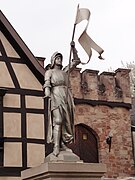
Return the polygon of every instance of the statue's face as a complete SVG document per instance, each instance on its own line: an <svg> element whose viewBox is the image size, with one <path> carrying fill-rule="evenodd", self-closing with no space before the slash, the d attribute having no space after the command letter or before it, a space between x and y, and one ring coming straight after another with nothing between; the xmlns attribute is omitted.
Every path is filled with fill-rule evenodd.
<svg viewBox="0 0 135 180"><path fill-rule="evenodd" d="M62 58L59 56L55 58L55 65L62 65Z"/></svg>

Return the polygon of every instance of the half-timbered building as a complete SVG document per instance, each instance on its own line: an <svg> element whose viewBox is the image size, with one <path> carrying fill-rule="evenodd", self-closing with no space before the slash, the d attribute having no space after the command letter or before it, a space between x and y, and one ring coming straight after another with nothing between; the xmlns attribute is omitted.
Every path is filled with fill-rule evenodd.
<svg viewBox="0 0 135 180"><path fill-rule="evenodd" d="M3 14L4 13L0 12L0 40L1 38L0 45L0 180L3 180L5 176L20 176L20 171L29 167L36 166L42 163L44 159L45 153L45 122L44 124L45 118L43 92L42 86L44 81L44 69L40 62L33 55L26 45Z"/></svg>

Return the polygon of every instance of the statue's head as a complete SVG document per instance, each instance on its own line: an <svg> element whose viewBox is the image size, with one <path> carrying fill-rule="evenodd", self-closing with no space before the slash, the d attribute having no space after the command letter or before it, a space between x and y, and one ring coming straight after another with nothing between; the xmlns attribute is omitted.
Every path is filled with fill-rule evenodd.
<svg viewBox="0 0 135 180"><path fill-rule="evenodd" d="M61 64L60 65L62 70L62 63L63 57L61 53L57 52L55 52L51 57L51 68L52 70L55 64L55 61L58 57L61 58Z"/></svg>

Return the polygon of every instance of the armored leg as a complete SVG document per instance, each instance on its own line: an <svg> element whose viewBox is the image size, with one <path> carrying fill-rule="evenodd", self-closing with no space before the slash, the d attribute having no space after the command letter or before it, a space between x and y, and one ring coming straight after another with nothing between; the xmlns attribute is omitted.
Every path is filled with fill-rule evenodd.
<svg viewBox="0 0 135 180"><path fill-rule="evenodd" d="M55 125L54 128L53 133L54 145L53 150L53 154L56 156L58 156L60 151L60 146L61 132L61 125Z"/></svg>
<svg viewBox="0 0 135 180"><path fill-rule="evenodd" d="M72 152L72 150L66 146L64 142L62 140L61 143L61 150L63 151L67 151Z"/></svg>
<svg viewBox="0 0 135 180"><path fill-rule="evenodd" d="M53 153L55 156L59 156L58 155L60 151L60 146L61 134L62 120L62 119L59 108L56 109L52 111L53 115L52 113L53 117L53 126L54 124L53 133L53 140L54 142Z"/></svg>

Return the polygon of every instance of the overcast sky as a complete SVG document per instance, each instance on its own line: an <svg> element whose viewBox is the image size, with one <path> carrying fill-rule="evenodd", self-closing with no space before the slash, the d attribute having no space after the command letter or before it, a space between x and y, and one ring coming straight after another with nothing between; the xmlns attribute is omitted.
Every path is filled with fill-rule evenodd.
<svg viewBox="0 0 135 180"><path fill-rule="evenodd" d="M98 59L98 54L93 49L93 54L91 60L88 65L80 66L83 69L93 69L101 71L107 71L111 67L114 71L118 68L122 67L121 61L126 62L131 62L135 61L135 0L21 0L23 1L15 0L0 0L0 6L2 11L26 44L35 56L44 57L46 58L46 64L50 62L50 57L56 50L62 53L64 57L64 66L68 63L71 39L72 35L73 27L75 19L77 6L79 4L80 8L87 8L90 10L91 14L89 25L87 31L89 35L97 44L101 46L104 50L103 56L105 59L104 61ZM78 55L83 62L87 62L88 58L86 54L79 44L78 41L79 36L86 26L86 22L85 21L77 25L76 30L75 39L76 47L78 51Z"/></svg>

